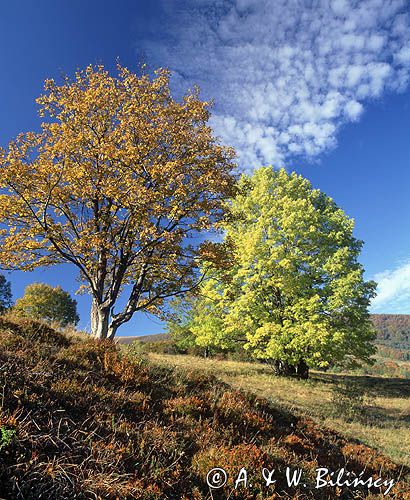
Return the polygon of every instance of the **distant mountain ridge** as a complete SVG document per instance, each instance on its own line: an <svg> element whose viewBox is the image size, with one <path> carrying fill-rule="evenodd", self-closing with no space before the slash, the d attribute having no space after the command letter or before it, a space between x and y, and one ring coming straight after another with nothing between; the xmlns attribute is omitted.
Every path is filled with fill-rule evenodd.
<svg viewBox="0 0 410 500"><path fill-rule="evenodd" d="M157 333L159 334L154 334L138 336L120 336L116 337L116 339L119 343L124 344L130 344L134 341L149 342L155 342L159 341L168 340L170 339L170 335L167 333Z"/></svg>

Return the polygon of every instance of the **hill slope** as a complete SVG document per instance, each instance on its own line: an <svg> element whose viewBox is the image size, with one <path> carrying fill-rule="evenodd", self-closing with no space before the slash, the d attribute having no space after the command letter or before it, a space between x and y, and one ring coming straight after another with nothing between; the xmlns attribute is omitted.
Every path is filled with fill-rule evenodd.
<svg viewBox="0 0 410 500"><path fill-rule="evenodd" d="M322 466L334 471L344 467L357 474L365 470L367 477L381 474L383 478L402 478L409 472L373 450L355 441L349 441L333 431L319 427L310 420L273 408L267 401L234 389L210 376L152 365L142 359L132 359L121 353L114 344L66 338L47 327L32 321L11 322L0 318L0 383L2 388L0 426L0 497L8 499L128 498L147 499L165 498L186 499L227 498L231 492L231 498L317 498L329 499L341 495L345 498L374 497L386 488L360 489L327 487L315 490L316 467ZM223 467L230 475L224 490L214 490L212 497L205 480L211 467ZM285 481L286 466L302 469L304 485L289 487ZM248 486L233 490L233 479L243 466L250 472ZM391 491L391 498L405 498L409 485L402 479ZM263 485L261 472L264 467L275 470L276 483L268 487Z"/></svg>
<svg viewBox="0 0 410 500"><path fill-rule="evenodd" d="M377 342L396 349L410 349L410 315L398 314L372 314L371 317L373 323L377 331Z"/></svg>

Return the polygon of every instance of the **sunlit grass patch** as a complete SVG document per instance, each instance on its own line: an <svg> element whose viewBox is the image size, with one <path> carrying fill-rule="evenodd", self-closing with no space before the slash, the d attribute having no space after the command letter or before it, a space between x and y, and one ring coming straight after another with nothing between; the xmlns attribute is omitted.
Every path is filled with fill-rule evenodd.
<svg viewBox="0 0 410 500"><path fill-rule="evenodd" d="M384 452L395 461L410 465L410 381L403 379L395 379L360 376L312 372L310 380L298 380L290 378L275 377L269 367L261 363L254 363L209 359L183 355L170 355L151 353L148 356L151 361L160 365L175 366L186 369L194 368L214 375L224 382L236 388L251 392L270 401L275 405L301 415L310 417L321 424L343 433L350 438L355 438ZM335 384L347 378L359 386L365 394L370 394L370 405L364 407L355 420L341 416L335 416L333 401Z"/></svg>

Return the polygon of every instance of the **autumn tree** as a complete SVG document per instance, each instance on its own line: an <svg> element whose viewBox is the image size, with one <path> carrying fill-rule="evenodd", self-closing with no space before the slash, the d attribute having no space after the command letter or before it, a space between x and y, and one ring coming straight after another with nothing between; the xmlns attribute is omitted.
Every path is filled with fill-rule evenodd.
<svg viewBox="0 0 410 500"><path fill-rule="evenodd" d="M73 80L67 78L59 85L52 80L45 81L45 93L38 100L43 121L40 132L21 134L2 152L0 162L0 201L1 239L0 260L4 268L25 270L66 262L73 264L78 270L84 287L92 296L91 325L93 335L98 338L113 338L118 328L140 309L156 314L166 299L195 287L198 281L198 258L200 254L215 255L217 245L197 245L195 236L222 219L225 210L224 200L233 194L235 188L233 150L220 145L208 125L209 103L200 100L197 89L187 93L179 103L170 94L168 70L159 69L152 78L147 74L138 75L118 66L118 76L111 76L102 66L90 67L77 72ZM128 294L123 310L114 310L121 293Z"/></svg>
<svg viewBox="0 0 410 500"><path fill-rule="evenodd" d="M375 284L363 280L363 268L357 260L363 243L353 237L353 220L347 217L331 198L311 186L308 181L295 173L289 174L284 170L276 171L271 168L261 168L251 176L242 176L240 183L240 193L232 202L233 219L226 226L226 237L234 246L234 265L227 274L216 270L213 278L202 286L203 301L190 328L201 346L207 343L230 347L241 341L255 357L270 361L278 374L296 373L306 378L309 367L325 367L332 363L357 360L368 361L374 350L372 343L374 332L368 311L369 303L375 292Z"/></svg>
<svg viewBox="0 0 410 500"><path fill-rule="evenodd" d="M23 297L16 300L13 310L16 314L42 320L49 322L58 322L62 327L70 324L75 325L79 322L79 317L77 313L77 302L70 295L59 286L53 287L44 283L34 283L26 286Z"/></svg>

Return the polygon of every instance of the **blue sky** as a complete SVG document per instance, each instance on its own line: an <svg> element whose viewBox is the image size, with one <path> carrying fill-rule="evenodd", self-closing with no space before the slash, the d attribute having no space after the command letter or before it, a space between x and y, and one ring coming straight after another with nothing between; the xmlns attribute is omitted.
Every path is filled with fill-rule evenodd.
<svg viewBox="0 0 410 500"><path fill-rule="evenodd" d="M379 282L379 293L373 304L373 312L410 313L410 233L407 226L410 216L410 137L410 33L409 4L401 0L322 1L278 0L226 0L72 1L39 1L2 2L0 17L0 145L4 146L20 131L37 129L40 123L34 99L41 93L44 79L72 73L90 63L101 63L113 70L117 60L131 69L144 60L150 67L167 66L173 71L173 90L177 97L196 82L201 86L203 97L216 100L211 124L223 141L237 149L241 168L248 172L261 165L271 164L299 172L332 197L356 222L356 236L365 241L361 260L366 270L366 276ZM29 273L9 273L15 299L21 296L25 285L36 280L59 285L74 294L78 285L75 270L68 266ZM143 334L160 332L163 328L160 322L139 315L122 327L120 334ZM82 327L88 327L89 298L81 295L78 299Z"/></svg>

